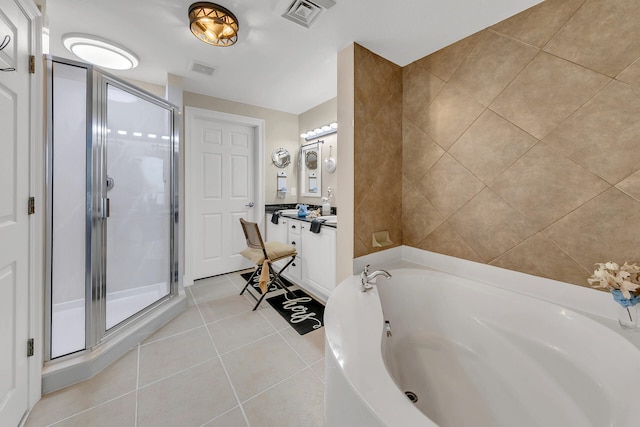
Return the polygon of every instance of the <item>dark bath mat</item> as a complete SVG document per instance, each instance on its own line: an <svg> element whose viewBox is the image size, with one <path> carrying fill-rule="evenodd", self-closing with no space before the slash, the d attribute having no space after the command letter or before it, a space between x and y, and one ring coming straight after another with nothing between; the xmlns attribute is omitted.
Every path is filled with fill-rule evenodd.
<svg viewBox="0 0 640 427"><path fill-rule="evenodd" d="M323 326L324 305L319 302L300 289L291 291L296 295L293 296L288 293L284 293L271 297L267 298L267 302L301 335L318 329Z"/></svg>
<svg viewBox="0 0 640 427"><path fill-rule="evenodd" d="M256 291L257 295L261 295L261 291L259 287L259 274L256 274L252 280L251 284ZM287 287L290 287L294 285L293 283L282 277L280 277L280 281ZM241 273L241 277L247 280L251 277L252 272L245 273ZM268 290L268 292L274 291L280 288L276 287L278 286L272 284ZM273 276L269 277L272 278Z"/></svg>

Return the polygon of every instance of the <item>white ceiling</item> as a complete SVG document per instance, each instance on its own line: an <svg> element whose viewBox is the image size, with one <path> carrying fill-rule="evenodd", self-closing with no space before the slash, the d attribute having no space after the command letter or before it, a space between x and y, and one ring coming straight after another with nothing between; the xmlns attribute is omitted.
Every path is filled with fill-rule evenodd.
<svg viewBox="0 0 640 427"><path fill-rule="evenodd" d="M232 47L214 47L201 42L190 33L188 22L188 7L196 1L186 0L47 0L46 13L50 30L50 51L52 55L78 60L62 46L61 35L70 32L88 33L109 39L132 50L141 59L137 69L112 74L164 86L168 73L183 76L185 90L295 114L299 114L337 95L337 53L354 41L402 67L437 50L540 2L540 0L336 0L336 5L322 13L310 30L280 17L294 0L216 0L219 4L231 10L239 20L239 41ZM215 67L214 76L205 76L189 70L193 60Z"/></svg>

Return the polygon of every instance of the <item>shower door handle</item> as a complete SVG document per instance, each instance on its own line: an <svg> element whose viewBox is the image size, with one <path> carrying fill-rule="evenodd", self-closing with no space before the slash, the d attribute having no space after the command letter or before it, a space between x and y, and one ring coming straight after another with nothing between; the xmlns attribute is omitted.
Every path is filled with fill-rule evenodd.
<svg viewBox="0 0 640 427"><path fill-rule="evenodd" d="M108 198L102 198L102 204L101 211L102 209L101 215L103 219L109 218L110 214L110 199Z"/></svg>

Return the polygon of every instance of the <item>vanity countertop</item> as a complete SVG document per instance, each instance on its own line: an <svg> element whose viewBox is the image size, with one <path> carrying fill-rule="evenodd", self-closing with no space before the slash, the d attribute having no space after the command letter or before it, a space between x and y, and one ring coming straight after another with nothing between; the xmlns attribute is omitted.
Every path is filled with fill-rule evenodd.
<svg viewBox="0 0 640 427"><path fill-rule="evenodd" d="M316 218L298 217L297 215L293 214L280 214L280 216L284 218L288 218L302 221L310 223ZM328 223L326 222L322 225L328 227L337 228L337 224L333 223ZM270 218L267 219L270 220Z"/></svg>

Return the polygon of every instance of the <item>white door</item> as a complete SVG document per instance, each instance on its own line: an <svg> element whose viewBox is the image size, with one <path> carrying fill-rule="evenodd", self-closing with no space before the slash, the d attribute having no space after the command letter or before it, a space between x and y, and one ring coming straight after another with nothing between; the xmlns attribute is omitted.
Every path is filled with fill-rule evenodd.
<svg viewBox="0 0 640 427"><path fill-rule="evenodd" d="M28 327L28 248L29 233L27 209L29 182L29 90L30 80L28 72L29 40L29 20L13 0L0 0L0 46L5 46L0 52L0 68L16 70L0 72L0 361L0 426L17 426L28 407L28 374L27 353Z"/></svg>
<svg viewBox="0 0 640 427"><path fill-rule="evenodd" d="M255 156L256 130L254 126L219 120L214 113L198 109L198 113L188 114L186 125L190 156L190 166L186 173L190 174L191 188L187 189L191 196L191 234L186 239L191 239L193 280L243 269L252 265L239 253L247 247L239 219L243 218L252 221L257 221L257 206L255 196L256 160Z"/></svg>

